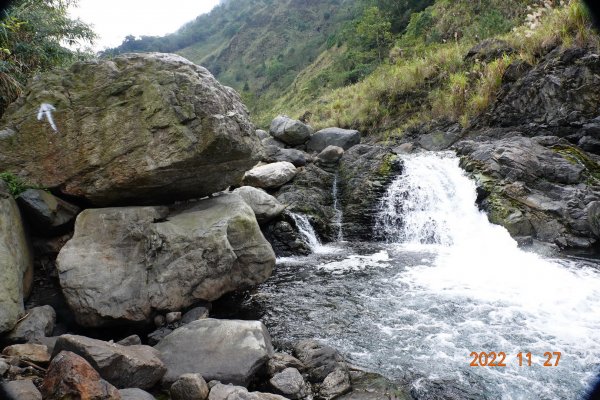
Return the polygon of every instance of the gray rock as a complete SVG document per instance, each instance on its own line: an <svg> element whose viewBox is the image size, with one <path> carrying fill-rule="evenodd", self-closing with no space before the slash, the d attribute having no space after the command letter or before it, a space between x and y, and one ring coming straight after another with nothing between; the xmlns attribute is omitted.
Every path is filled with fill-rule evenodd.
<svg viewBox="0 0 600 400"><path fill-rule="evenodd" d="M119 389L119 393L121 396L121 400L156 400L154 396L147 392L138 388L128 388L126 389Z"/></svg>
<svg viewBox="0 0 600 400"><path fill-rule="evenodd" d="M3 394L2 399L7 400L42 400L42 395L36 387L31 380L19 380L17 381L4 382L0 383L0 394Z"/></svg>
<svg viewBox="0 0 600 400"><path fill-rule="evenodd" d="M49 71L30 83L23 96L13 104L0 122L0 128L8 127L16 132L12 140L0 140L0 170L26 175L29 182L42 187L57 188L64 194L84 198L97 206L167 204L177 200L203 197L223 190L238 183L245 172L258 161L261 146L246 109L236 91L222 85L204 68L174 54L146 53L131 53L108 59L79 62L63 70ZM56 120L60 134L30 116L36 114L41 103L52 103L60 112L60 119Z"/></svg>
<svg viewBox="0 0 600 400"><path fill-rule="evenodd" d="M262 283L270 276L275 262L273 250L262 234L252 210L237 194L224 194L217 197L186 204L170 212L166 207L133 207L84 210L77 218L74 236L61 251L57 259L60 283L66 298L79 323L86 326L100 326L108 324L135 322L150 322L155 310L172 310L183 309L199 301L213 301L228 292ZM99 258L103 259L102 265L96 263Z"/></svg>
<svg viewBox="0 0 600 400"><path fill-rule="evenodd" d="M306 367L309 373L309 380L314 383L323 382L328 375L337 369L345 369L344 361L338 351L331 347L314 340L304 340L297 343L294 347L294 352L296 356Z"/></svg>
<svg viewBox="0 0 600 400"><path fill-rule="evenodd" d="M210 310L208 308L204 307L195 307L184 314L181 321L182 324L187 324L194 321L202 319L208 318Z"/></svg>
<svg viewBox="0 0 600 400"><path fill-rule="evenodd" d="M207 400L209 393L209 389L207 383L200 374L190 374L182 374L171 386L169 391L172 400Z"/></svg>
<svg viewBox="0 0 600 400"><path fill-rule="evenodd" d="M308 255L312 253L309 245L301 236L288 220L279 220L265 226L264 231L265 236L272 246L275 252L278 257L287 257L297 255Z"/></svg>
<svg viewBox="0 0 600 400"><path fill-rule="evenodd" d="M270 137L268 132L264 130L258 129L255 132L257 137L261 140L262 140L266 139Z"/></svg>
<svg viewBox="0 0 600 400"><path fill-rule="evenodd" d="M6 337L11 341L26 341L26 342L43 337L51 336L55 326L56 316L55 310L50 305L43 305L45 306L35 307L26 311L26 317L16 325L14 329Z"/></svg>
<svg viewBox="0 0 600 400"><path fill-rule="evenodd" d="M239 195L244 201L247 204L252 208L259 224L264 224L272 220L281 214L285 210L285 206L280 203L276 198L268 194L263 190L250 186L244 186L234 190L233 193Z"/></svg>
<svg viewBox="0 0 600 400"><path fill-rule="evenodd" d="M280 148L276 146L265 146L264 153L262 161L266 163L273 163L283 161L289 162L293 164L297 167L305 166L310 158L308 154L303 151L296 149L288 149Z"/></svg>
<svg viewBox="0 0 600 400"><path fill-rule="evenodd" d="M157 350L149 346L140 345L124 346L117 344L75 335L63 335L58 339L53 352L54 356L63 351L69 351L79 355L91 364L100 374L102 378L118 388L126 388L135 387L143 389L150 389L162 378L166 371L166 367L159 358L160 354Z"/></svg>
<svg viewBox="0 0 600 400"><path fill-rule="evenodd" d="M395 154L409 154L413 152L414 148L414 144L412 143L404 143L399 146L395 147L393 150Z"/></svg>
<svg viewBox="0 0 600 400"><path fill-rule="evenodd" d="M267 372L269 376L273 376L278 373L288 368L294 368L300 371L304 371L306 368L302 362L296 358L290 355L283 353L275 353L268 362L267 367Z"/></svg>
<svg viewBox="0 0 600 400"><path fill-rule="evenodd" d="M329 145L317 155L315 162L316 165L324 169L329 170L337 169L337 165L344 154L344 149L340 147Z"/></svg>
<svg viewBox="0 0 600 400"><path fill-rule="evenodd" d="M292 163L286 162L277 162L256 167L246 172L243 181L244 185L267 189L268 188L278 188L292 180L297 175L297 169Z"/></svg>
<svg viewBox="0 0 600 400"><path fill-rule="evenodd" d="M326 128L315 133L310 139L307 146L308 151L313 152L320 152L330 145L337 146L347 150L361 142L361 133L355 130L348 130L334 127L332 128Z"/></svg>
<svg viewBox="0 0 600 400"><path fill-rule="evenodd" d="M148 343L149 345L153 346L157 344L170 334L172 333L174 329L167 327L162 327L148 334Z"/></svg>
<svg viewBox="0 0 600 400"><path fill-rule="evenodd" d="M420 136L418 140L419 145L426 150L435 151L443 150L448 148L462 137L463 131L459 124L455 124L448 127L444 126L433 130Z"/></svg>
<svg viewBox="0 0 600 400"><path fill-rule="evenodd" d="M286 400L286 398L275 394L256 392L250 392L244 387L230 385L225 385L221 383L216 383L211 389L208 399L211 400Z"/></svg>
<svg viewBox="0 0 600 400"><path fill-rule="evenodd" d="M5 361L1 359L0 360L0 377L3 377L10 368L10 365Z"/></svg>
<svg viewBox="0 0 600 400"><path fill-rule="evenodd" d="M205 319L192 322L177 329L159 343L155 348L161 352L161 357L168 370L162 381L168 385L185 373L200 373L207 381L214 380L241 385L248 385L256 375L264 369L268 360L273 353L270 337L264 325L257 321L246 321Z"/></svg>
<svg viewBox="0 0 600 400"><path fill-rule="evenodd" d="M171 324L180 320L182 315L181 316L181 312L171 312L166 314L166 322L167 324Z"/></svg>
<svg viewBox="0 0 600 400"><path fill-rule="evenodd" d="M36 234L43 236L50 236L65 233L74 222L77 214L80 212L80 208L57 197L46 191L38 189L29 189L17 196L17 201L19 205L24 212L25 217L34 229Z"/></svg>
<svg viewBox="0 0 600 400"><path fill-rule="evenodd" d="M157 327L161 327L165 325L166 324L166 320L165 316L161 315L156 315L153 320L155 326Z"/></svg>
<svg viewBox="0 0 600 400"><path fill-rule="evenodd" d="M33 267L33 259L30 247L25 231L19 209L16 202L8 193L4 182L0 192L0 333L7 332L14 328L18 320L24 313L23 297L29 292L32 283Z"/></svg>
<svg viewBox="0 0 600 400"><path fill-rule="evenodd" d="M281 149L285 149L286 147L285 143L282 142L272 137L267 137L269 138L264 139L261 141L262 145L266 148L271 147L276 147Z"/></svg>
<svg viewBox="0 0 600 400"><path fill-rule="evenodd" d="M127 337L116 342L116 344L118 344L124 346L140 345L142 344L141 339L139 336L134 334Z"/></svg>
<svg viewBox="0 0 600 400"><path fill-rule="evenodd" d="M50 354L54 353L53 352L54 347L59 336L54 336L50 337L40 337L32 339L32 343L37 344L41 344L47 347Z"/></svg>
<svg viewBox="0 0 600 400"><path fill-rule="evenodd" d="M301 399L307 397L310 391L304 379L298 370L294 368L288 368L274 375L269 382L274 389L279 393L290 399Z"/></svg>
<svg viewBox="0 0 600 400"><path fill-rule="evenodd" d="M274 138L283 142L288 145L293 146L304 144L310 138L313 133L313 131L311 127L297 120L294 120L286 116L279 115L273 120L270 127L270 133Z"/></svg>
<svg viewBox="0 0 600 400"><path fill-rule="evenodd" d="M40 344L25 343L27 344L17 344L5 347L2 352L3 355L10 357L18 357L19 359L31 362L38 364L46 364L50 362L51 357L47 346Z"/></svg>
<svg viewBox="0 0 600 400"><path fill-rule="evenodd" d="M322 383L319 389L320 398L324 400L330 400L338 397L351 391L352 387L349 374L347 370L342 368L338 368L329 374Z"/></svg>

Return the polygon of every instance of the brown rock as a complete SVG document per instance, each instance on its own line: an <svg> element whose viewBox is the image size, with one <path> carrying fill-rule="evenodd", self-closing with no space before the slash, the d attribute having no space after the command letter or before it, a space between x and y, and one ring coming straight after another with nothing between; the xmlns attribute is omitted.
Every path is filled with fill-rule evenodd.
<svg viewBox="0 0 600 400"><path fill-rule="evenodd" d="M121 400L121 396L116 388L100 378L100 375L81 357L71 352L63 351L54 358L51 362L41 388L44 400Z"/></svg>
<svg viewBox="0 0 600 400"><path fill-rule="evenodd" d="M21 359L35 363L39 363L44 364L50 362L50 354L47 346L39 344L32 344L29 343L25 344L17 344L6 347L2 352L3 355L10 356L15 356Z"/></svg>

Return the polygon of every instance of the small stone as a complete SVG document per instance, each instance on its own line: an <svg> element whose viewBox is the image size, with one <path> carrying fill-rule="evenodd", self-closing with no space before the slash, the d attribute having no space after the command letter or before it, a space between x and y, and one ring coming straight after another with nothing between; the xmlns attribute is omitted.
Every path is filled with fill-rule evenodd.
<svg viewBox="0 0 600 400"><path fill-rule="evenodd" d="M181 312L170 312L166 314L166 322L167 324L171 324L180 320L182 316Z"/></svg>
<svg viewBox="0 0 600 400"><path fill-rule="evenodd" d="M206 382L200 374L195 374L192 373L181 375L175 383L170 388L170 393L172 400L207 400L209 393L209 388Z"/></svg>
<svg viewBox="0 0 600 400"><path fill-rule="evenodd" d="M18 344L9 346L5 348L2 352L3 355L8 356L15 356L26 361L33 362L31 363L45 364L50 362L50 354L48 350L47 346L38 344L31 344Z"/></svg>
<svg viewBox="0 0 600 400"><path fill-rule="evenodd" d="M167 336L174 331L173 330L173 329L166 327L162 327L152 332L147 336L149 345L153 346L157 344Z"/></svg>
<svg viewBox="0 0 600 400"><path fill-rule="evenodd" d="M278 392L290 399L300 399L306 397L308 393L308 388L302 376L298 370L294 368L288 368L276 374L275 374L269 382L274 389Z"/></svg>
<svg viewBox="0 0 600 400"><path fill-rule="evenodd" d="M275 353L268 362L267 367L267 372L269 376L273 376L278 373L288 368L295 368L300 371L304 371L306 367L304 365L301 361L294 357L290 355L283 353Z"/></svg>
<svg viewBox="0 0 600 400"><path fill-rule="evenodd" d="M185 313L182 318L181 321L182 324L187 324L196 320L208 318L209 316L209 309L205 307L196 307Z"/></svg>
<svg viewBox="0 0 600 400"><path fill-rule="evenodd" d="M42 395L36 387L31 380L16 380L18 381L5 382L0 385L0 397L4 400L42 400Z"/></svg>
<svg viewBox="0 0 600 400"><path fill-rule="evenodd" d="M140 345L142 344L141 339L139 336L134 334L127 337L116 342L118 344L124 346Z"/></svg>
<svg viewBox="0 0 600 400"><path fill-rule="evenodd" d="M346 393L350 392L352 388L348 371L344 369L338 368L327 376L323 382L320 388L319 393L322 399L327 400L333 399Z"/></svg>

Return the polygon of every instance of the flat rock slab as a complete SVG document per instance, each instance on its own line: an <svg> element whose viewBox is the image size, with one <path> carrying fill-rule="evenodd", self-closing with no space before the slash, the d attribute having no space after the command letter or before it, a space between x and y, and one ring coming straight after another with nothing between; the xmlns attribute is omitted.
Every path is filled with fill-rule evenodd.
<svg viewBox="0 0 600 400"><path fill-rule="evenodd" d="M155 312L181 310L202 300L213 301L228 292L262 283L270 276L275 263L275 256L271 247L262 234L252 210L240 197L232 193L184 205L171 211L165 207L133 207L84 210L77 218L74 236L62 249L57 259L60 282L67 301L81 325L96 326L134 322L150 322Z"/></svg>
<svg viewBox="0 0 600 400"><path fill-rule="evenodd" d="M246 172L244 176L243 183L245 185L268 189L271 188L278 188L292 180L297 175L297 168L290 162L283 161L259 166Z"/></svg>
<svg viewBox="0 0 600 400"><path fill-rule="evenodd" d="M262 371L273 352L270 337L265 326L257 321L248 321L205 319L192 322L175 330L158 344L155 348L160 351L162 360L167 367L167 372L163 379L164 383L171 384L180 376L187 373L198 373L203 376L206 381L217 380L221 382L247 386L258 372Z"/></svg>
<svg viewBox="0 0 600 400"><path fill-rule="evenodd" d="M124 346L117 344L75 335L62 335L57 341L53 352L54 356L62 351L69 351L79 355L87 361L99 372L101 377L118 388L130 388L135 387L143 389L150 389L161 379L166 371L166 368L159 357L159 352L150 346L138 345Z"/></svg>
<svg viewBox="0 0 600 400"><path fill-rule="evenodd" d="M0 170L12 172L39 186L53 188L66 195L84 198L98 206L133 204L165 204L174 200L204 197L238 183L248 169L258 161L260 142L249 119L247 110L234 90L220 84L208 70L174 54L149 53L123 55L110 59L79 62L64 70L48 71L38 79L32 80L21 98L11 105L0 122L0 130L13 131L12 135L0 137ZM45 120L41 122L35 118L42 102L55 106L54 118L58 131L54 131Z"/></svg>

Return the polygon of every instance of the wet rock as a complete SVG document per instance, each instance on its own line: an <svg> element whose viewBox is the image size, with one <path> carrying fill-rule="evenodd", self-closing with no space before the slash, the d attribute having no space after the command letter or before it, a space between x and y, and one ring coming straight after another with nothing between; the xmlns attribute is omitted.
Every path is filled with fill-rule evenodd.
<svg viewBox="0 0 600 400"><path fill-rule="evenodd" d="M269 382L276 391L289 399L301 399L307 397L310 391L304 379L298 370L294 368L287 368L284 370L277 373L271 378Z"/></svg>
<svg viewBox="0 0 600 400"><path fill-rule="evenodd" d="M65 296L79 323L86 326L98 326L131 322L151 322L154 310L172 310L183 309L199 301L213 301L228 292L262 283L270 276L275 262L273 250L260 231L253 211L237 194L224 194L217 197L186 204L170 212L166 207L133 207L84 210L77 218L74 237L61 251L57 259L60 282ZM100 258L104 261L100 266L96 260Z"/></svg>
<svg viewBox="0 0 600 400"><path fill-rule="evenodd" d="M225 385L221 383L216 383L211 389L208 399L211 400L286 400L286 398L275 394L256 392L250 392L244 387L230 385Z"/></svg>
<svg viewBox="0 0 600 400"><path fill-rule="evenodd" d="M195 307L184 314L181 321L182 324L187 324L194 321L202 319L208 318L210 310L208 308L204 307Z"/></svg>
<svg viewBox="0 0 600 400"><path fill-rule="evenodd" d="M7 332L14 328L18 320L24 314L24 307L23 298L29 293L33 277L33 260L29 242L26 236L20 212L16 202L9 193L5 183L0 178L0 312L0 333Z"/></svg>
<svg viewBox="0 0 600 400"><path fill-rule="evenodd" d="M26 175L29 182L43 187L52 188L70 196L82 197L99 206L131 204L166 204L175 200L204 197L238 183L244 172L256 164L260 145L246 108L235 91L222 85L205 69L177 55L156 53L136 54L132 53L109 59L79 62L64 70L49 71L38 79L32 80L21 98L12 104L0 122L0 127L8 127L17 133L9 140L0 140L0 170ZM59 134L30 116L35 115L41 103L50 103L58 110L54 116Z"/></svg>
<svg viewBox="0 0 600 400"><path fill-rule="evenodd" d="M2 399L7 400L42 400L42 395L36 387L31 380L19 380L13 381L0 383L0 393Z"/></svg>
<svg viewBox="0 0 600 400"><path fill-rule="evenodd" d="M141 339L139 336L134 334L116 342L116 344L124 346L140 345L142 344Z"/></svg>
<svg viewBox="0 0 600 400"><path fill-rule="evenodd" d="M356 368L351 368L349 372L352 385L352 391L339 397L340 400L379 400L383 399L400 400L414 400L406 390L380 375L375 373L369 372Z"/></svg>
<svg viewBox="0 0 600 400"><path fill-rule="evenodd" d="M63 351L69 351L79 355L88 361L100 374L102 378L119 388L137 387L143 389L151 389L165 374L166 368L159 357L159 352L152 347L141 345L123 346L81 336L71 335L63 335L58 340L55 346L53 354L57 354Z"/></svg>
<svg viewBox="0 0 600 400"><path fill-rule="evenodd" d="M270 134L276 139L288 145L293 146L304 144L311 136L313 132L311 127L297 120L294 120L286 116L279 115L273 120L270 127Z"/></svg>
<svg viewBox="0 0 600 400"><path fill-rule="evenodd" d="M264 369L268 360L273 353L270 337L264 325L256 321L246 321L206 319L192 322L177 329L159 343L155 348L161 352L161 358L167 367L167 372L163 379L163 383L170 384L180 376L186 373L197 373L201 375L207 380L218 380L225 383L231 383L241 385L247 385L254 379L255 375Z"/></svg>
<svg viewBox="0 0 600 400"><path fill-rule="evenodd" d="M259 188L271 189L280 187L293 179L297 173L297 169L292 163L286 162L277 162L256 167L246 172L244 176L243 185L252 186Z"/></svg>
<svg viewBox="0 0 600 400"><path fill-rule="evenodd" d="M47 346L39 344L32 344L29 343L25 344L17 344L5 347L1 354L8 356L14 356L19 358L23 360L42 365L46 364L50 362L50 354Z"/></svg>
<svg viewBox="0 0 600 400"><path fill-rule="evenodd" d="M304 365L301 361L294 357L290 355L283 353L275 353L269 360L267 366L267 372L269 376L273 376L278 373L288 368L294 368L300 371L304 371L306 367Z"/></svg>
<svg viewBox="0 0 600 400"><path fill-rule="evenodd" d="M309 246L300 236L296 230L288 220L280 220L270 224L264 228L264 233L266 238L271 244L275 253L279 257L287 257L297 255L307 255L311 253L311 250Z"/></svg>
<svg viewBox="0 0 600 400"><path fill-rule="evenodd" d="M174 382L169 391L172 400L207 400L209 393L209 389L207 383L200 374L183 374Z"/></svg>
<svg viewBox="0 0 600 400"><path fill-rule="evenodd" d="M395 147L393 150L395 154L409 154L413 152L414 150L414 144L412 143L404 143L399 146Z"/></svg>
<svg viewBox="0 0 600 400"><path fill-rule="evenodd" d="M73 353L67 351L63 351L54 357L51 362L41 387L41 391L44 399L49 400L82 399L107 400L119 400L121 397L117 389L102 379L90 364L81 357Z"/></svg>
<svg viewBox="0 0 600 400"><path fill-rule="evenodd" d="M327 345L320 343L315 340L304 340L297 343L294 347L294 353L299 360L305 365L308 371L310 382L317 383L322 382L333 372L337 369L345 369L344 360L337 350Z"/></svg>
<svg viewBox="0 0 600 400"><path fill-rule="evenodd" d="M276 198L268 194L263 190L249 186L244 186L234 190L233 193L239 195L244 201L247 204L252 208L259 224L264 224L272 220L281 214L285 210L285 206L280 203Z"/></svg>
<svg viewBox="0 0 600 400"><path fill-rule="evenodd" d="M156 400L154 396L149 393L138 388L128 388L126 389L119 389L119 393L121 397L121 400Z"/></svg>
<svg viewBox="0 0 600 400"><path fill-rule="evenodd" d="M16 325L14 329L7 335L7 339L11 341L21 341L25 342L52 335L55 326L56 316L55 310L50 305L43 305L45 306L35 307L26 311L26 317Z"/></svg>
<svg viewBox="0 0 600 400"><path fill-rule="evenodd" d="M346 151L355 145L360 144L361 136L360 132L353 130L349 130L333 127L335 128L326 128L315 133L310 139L307 146L308 151L319 153L329 146L335 146L340 147Z"/></svg>
<svg viewBox="0 0 600 400"><path fill-rule="evenodd" d="M42 236L51 236L65 233L73 224L78 213L80 212L80 208L61 199L44 190L36 189L29 189L17 196L17 201L19 205L24 212L25 217L34 229L35 234Z"/></svg>
<svg viewBox="0 0 600 400"><path fill-rule="evenodd" d="M262 161L266 163L285 162L289 162L293 164L297 167L301 167L307 164L307 163L311 156L300 150L294 149L286 149L275 146L266 146L264 152Z"/></svg>
<svg viewBox="0 0 600 400"><path fill-rule="evenodd" d="M333 399L350 392L352 388L348 371L344 368L337 368L326 377L319 388L319 395L318 397L324 400L328 400Z"/></svg>

